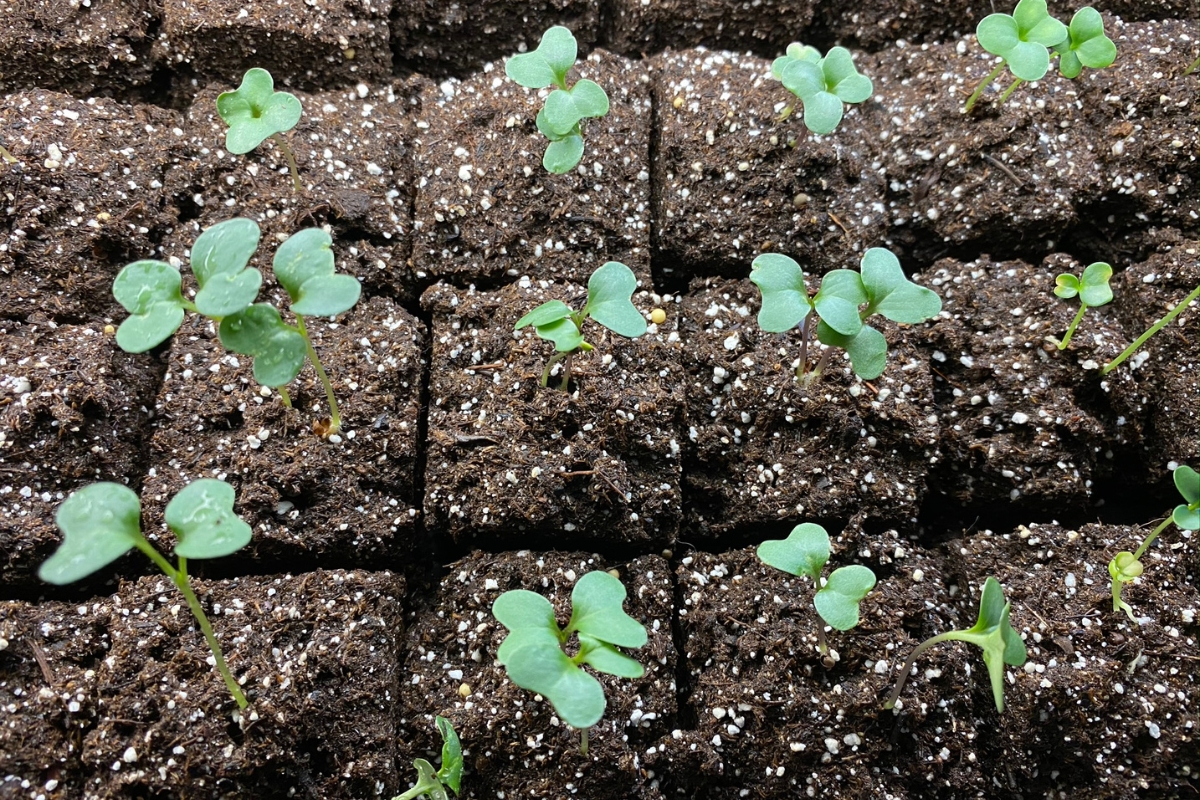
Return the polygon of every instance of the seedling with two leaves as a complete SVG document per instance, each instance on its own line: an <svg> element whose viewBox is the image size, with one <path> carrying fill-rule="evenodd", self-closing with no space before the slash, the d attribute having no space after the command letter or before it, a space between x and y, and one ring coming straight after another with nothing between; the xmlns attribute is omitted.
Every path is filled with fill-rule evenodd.
<svg viewBox="0 0 1200 800"><path fill-rule="evenodd" d="M546 365L541 381L543 387L547 386L554 365L565 359L561 389L567 391L570 374L570 357L577 352L594 350L593 346L584 339L582 328L584 321L589 317L615 333L628 338L637 338L647 331L647 323L630 300L638 282L632 271L624 264L610 261L598 268L589 279L587 300L582 310L574 311L561 300L552 300L542 304L519 319L514 328L514 332L532 325L539 337L554 343L556 352Z"/></svg>
<svg viewBox="0 0 1200 800"><path fill-rule="evenodd" d="M1141 544L1135 552L1121 551L1109 562L1108 571L1112 580L1111 587L1114 611L1123 610L1131 620L1136 621L1132 609L1121 597L1122 587L1142 575L1144 567L1140 559L1161 533L1172 523L1184 530L1191 531L1200 530L1200 473L1185 465L1180 465L1173 472L1173 480L1177 490L1185 502L1177 506L1169 517L1162 522Z"/></svg>
<svg viewBox="0 0 1200 800"><path fill-rule="evenodd" d="M328 317L343 313L356 305L362 290L356 277L336 274L331 237L318 227L299 231L281 244L272 260L275 277L289 295L295 326L284 323L278 310L268 303L254 303L263 279L260 272L246 266L259 245L260 227L250 219L236 218L210 227L198 237L191 251L191 265L199 287L193 302L183 298L181 273L165 261L141 260L125 266L114 281L113 292L119 303L132 314L120 326L115 337L120 348L135 354L154 348L176 332L188 310L217 321L220 341L230 351L252 357L254 378L262 385L278 388L286 406L292 406L285 386L296 378L306 360L310 360L324 388L331 412L328 434L338 433L342 421L331 384L308 335L304 316Z"/></svg>
<svg viewBox="0 0 1200 800"><path fill-rule="evenodd" d="M286 158L293 181L294 190L298 193L302 189L293 152L283 133L290 130L299 122L302 112L300 101L291 93L274 91L273 79L269 72L260 68L251 68L245 73L241 84L237 90L220 94L216 103L219 116L229 127L226 136L226 151L240 156L258 147L266 138L272 138Z"/></svg>
<svg viewBox="0 0 1200 800"><path fill-rule="evenodd" d="M844 269L833 270L825 275L815 296L809 296L801 268L792 258L779 254L762 254L753 261L750 279L762 292L762 304L757 321L764 332L780 333L799 327L801 335L800 359L796 375L812 382L820 378L835 347L843 349L849 354L854 373L866 381L882 375L886 364L887 342L882 333L864 322L876 313L896 322L914 324L936 316L941 311L941 300L933 291L910 282L904 274L897 257L884 248L870 248L861 260L861 273ZM815 327L817 340L827 347L814 370L807 374L808 344Z"/></svg>
<svg viewBox="0 0 1200 800"><path fill-rule="evenodd" d="M602 88L592 80L582 79L569 87L566 77L577 59L577 43L570 31L563 26L553 26L545 32L536 50L511 57L505 65L505 74L523 87L537 90L554 86L536 120L537 129L551 141L543 157L544 169L555 174L563 174L577 166L583 156L582 119L605 117L610 108L608 97Z"/></svg>
<svg viewBox="0 0 1200 800"><path fill-rule="evenodd" d="M457 797L459 792L463 768L463 759L460 740L450 721L444 717L436 716L435 721L443 741L441 756L441 767L435 772L431 764L425 759L416 758L413 763L418 773L418 779L415 785L403 794L396 796L391 800L415 800L422 797L427 797L431 800L448 800L447 788L451 789Z"/></svg>
<svg viewBox="0 0 1200 800"><path fill-rule="evenodd" d="M548 699L559 717L571 726L581 731L581 754L587 755L587 730L602 718L606 705L603 688L597 679L580 668L583 663L598 671L624 678L640 678L645 673L641 664L620 652L618 648L640 648L648 642L645 628L624 611L625 589L618 579L605 572L592 571L579 578L572 592L572 608L570 620L565 628L559 628L552 604L539 594L524 589L504 592L493 604L493 615L510 631L497 651L497 662L506 668L509 679L521 688L541 694ZM572 657L562 650L574 633L578 639L578 651Z"/></svg>
<svg viewBox="0 0 1200 800"><path fill-rule="evenodd" d="M796 576L806 576L812 579L818 588L813 598L816 610L823 621L839 631L846 631L856 627L859 621L859 604L876 585L876 577L869 568L861 565L852 565L838 568L826 579L821 576L830 555L831 548L829 536L822 526L811 523L802 523L794 528L785 540L765 540L757 549L758 558L765 564ZM823 656L828 653L823 623L818 628L819 651Z"/></svg>
<svg viewBox="0 0 1200 800"><path fill-rule="evenodd" d="M1046 0L1020 0L1012 15L997 13L988 16L977 25L977 38L984 50L1002 58L1001 63L981 81L966 103L964 111L969 113L985 89L1008 67L1016 80L1001 94L999 102L1003 103L1022 82L1041 80L1049 69L1052 50L1059 58L1059 73L1070 80L1078 77L1084 67L1100 69L1110 66L1118 55L1115 44L1105 35L1102 16L1093 8L1085 6L1074 15L1068 27L1048 13Z"/></svg>
<svg viewBox="0 0 1200 800"><path fill-rule="evenodd" d="M161 553L150 544L141 531L141 508L138 496L126 486L111 481L92 484L71 494L59 508L55 520L64 537L59 549L37 570L41 580L57 585L72 583L95 572L135 548L145 554L176 586L184 596L213 654L217 669L240 710L249 703L229 669L209 621L188 579L187 560L215 558L231 554L251 542L251 527L234 514L235 491L228 483L214 479L199 479L189 484L168 503L164 514L167 525L178 540L173 552L177 557L177 566L172 566Z"/></svg>
<svg viewBox="0 0 1200 800"><path fill-rule="evenodd" d="M1102 262L1089 264L1078 277L1069 273L1059 274L1056 278L1055 295L1066 300L1078 296L1080 300L1080 309L1062 339L1057 345L1059 350L1066 349L1076 329L1088 308L1102 306L1112 301L1113 295L1109 282L1113 272L1109 264Z"/></svg>
<svg viewBox="0 0 1200 800"><path fill-rule="evenodd" d="M896 686L884 705L885 710L895 706L910 672L917 658L935 644L946 641L961 641L980 647L990 679L997 711L1002 713L1004 709L1003 690L1005 665L1022 666L1028 657L1023 639L1010 625L1011 603L1005 602L1001 585L994 577L988 577L984 585L976 624L968 630L954 630L934 636L917 646L904 664Z"/></svg>
<svg viewBox="0 0 1200 800"><path fill-rule="evenodd" d="M774 60L771 73L800 100L803 110L803 123L811 133L824 135L835 131L843 116L843 104L855 104L863 102L871 96L874 86L869 79L857 72L850 52L842 47L834 47L822 58L815 48L792 42L788 47L785 55ZM789 105L780 119L785 119L793 111Z"/></svg>

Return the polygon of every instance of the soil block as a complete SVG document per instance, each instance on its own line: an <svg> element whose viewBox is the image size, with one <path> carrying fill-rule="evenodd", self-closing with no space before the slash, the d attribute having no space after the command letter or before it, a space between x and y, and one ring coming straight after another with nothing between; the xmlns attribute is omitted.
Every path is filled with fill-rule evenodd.
<svg viewBox="0 0 1200 800"><path fill-rule="evenodd" d="M875 523L902 524L914 521L924 494L926 472L939 460L937 416L927 356L916 348L915 341L924 337L877 318L870 321L889 338L888 367L880 378L865 382L852 375L843 351L835 351L823 378L811 385L794 375L800 359L799 333L764 334L755 319L762 298L749 280L697 280L683 300L684 363L687 371L688 425L684 479L688 510L686 528L690 536L721 537L804 518L837 518L844 522L856 514ZM808 369L815 367L823 346L811 343Z"/></svg>
<svg viewBox="0 0 1200 800"><path fill-rule="evenodd" d="M388 19L392 0L285 0L247 5L240 0L163 0L161 30L153 51L156 61L170 69L222 82L236 89L245 70L257 66L270 71L277 85L316 90L365 81L374 82L390 77L392 64Z"/></svg>
<svg viewBox="0 0 1200 800"><path fill-rule="evenodd" d="M584 54L596 40L600 23L600 2L596 0L531 0L524 2L509 0L475 0L469 3L448 3L441 0L393 0L394 6L391 19L392 45L397 60L411 66L432 77L463 74L481 67L484 63L536 48L544 31L554 25L566 26L573 34Z"/></svg>
<svg viewBox="0 0 1200 800"><path fill-rule="evenodd" d="M67 95L37 90L6 97L0 108L0 141L20 163L0 165L0 188L6 213L0 217L0 315L13 319L39 312L58 322L84 322L110 316L120 309L110 293L113 279L124 263L148 256L175 218L162 189L167 142L178 123L177 114L152 106L129 106L103 99L78 100Z"/></svg>
<svg viewBox="0 0 1200 800"><path fill-rule="evenodd" d="M465 767L461 798L582 796L594 800L658 799L660 775L645 765L656 749L651 745L669 731L676 717L675 652L671 636L672 591L671 568L662 557L646 556L622 563L586 553L512 551L500 553L477 552L448 566L448 573L428 596L428 605L410 617L400 698L402 718L398 730L401 751L402 779L412 781L411 758L441 749L433 718L440 714L450 719L463 742ZM513 684L496 661L496 651L508 632L491 614L492 603L506 590L525 589L543 595L554 604L560 626L570 618L570 593L576 579L593 570L610 570L622 581L628 593L624 611L647 628L648 644L625 652L645 666L644 678L624 679L593 672L603 685L607 703L603 719L589 730L588 755L580 755L580 733L560 721L548 701Z"/></svg>
<svg viewBox="0 0 1200 800"><path fill-rule="evenodd" d="M683 287L691 277L718 274L733 278L749 274L751 260L761 252L782 252L797 259L807 272L823 273L833 268L857 268L864 249L881 244L887 223L883 205L885 189L870 142L879 138L879 129L887 124L874 101L848 108L839 128L828 136L811 135L803 125L799 109L780 122L786 107L798 99L770 74L770 60L699 49L661 55L656 90L658 130L655 169L656 266L668 286Z"/></svg>
<svg viewBox="0 0 1200 800"><path fill-rule="evenodd" d="M464 543L476 537L509 548L560 542L564 531L577 547L603 543L616 547L659 548L673 539L682 513L679 454L682 440L684 388L675 310L669 307L667 321L634 341L615 335L592 320L585 323L583 333L596 350L571 357L570 393L560 390L562 363L556 366L547 389L539 383L554 345L537 337L531 327L514 334L516 319L540 304L555 298L580 308L587 291L579 285L525 280L491 293L434 285L422 298L433 317L433 371L431 376L425 506L428 525ZM668 298L637 293L633 303L645 314Z"/></svg>
<svg viewBox="0 0 1200 800"><path fill-rule="evenodd" d="M184 485L204 476L230 481L237 493L236 512L254 528L254 539L246 551L263 568L292 567L295 558L304 564L367 565L411 550L421 502L416 493L417 436L424 325L385 298L374 298L361 303L333 324L310 318L307 322L314 346L332 382L343 416L342 432L325 440L314 428L327 424L329 411L322 387L308 364L288 389L294 408L286 409L275 391L259 385L252 377L252 358L233 354L222 348L209 321L191 314L171 343L166 377L154 408L159 422L151 440L151 468L144 482L143 500L147 531L158 531L163 507ZM221 563L239 563L240 553Z"/></svg>
<svg viewBox="0 0 1200 800"><path fill-rule="evenodd" d="M320 571L297 577L244 577L226 581L192 581L232 670L252 704L234 721L235 703L210 661L210 652L179 591L161 575L123 584L117 595L77 603L0 603L0 684L7 715L0 734L0 790L8 798L40 796L48 800L174 796L182 790L191 798L319 796L325 798L391 797L398 783L393 761L399 644L403 637L403 578L387 573Z"/></svg>
<svg viewBox="0 0 1200 800"><path fill-rule="evenodd" d="M58 325L42 317L26 323L8 321L0 325L0 496L0 587L10 588L37 583L34 570L57 546L61 537L53 521L58 506L69 492L96 481L117 481L136 486L145 467L141 458L162 369L152 355L129 355L116 348L113 337L97 324L88 326Z"/></svg>
<svg viewBox="0 0 1200 800"><path fill-rule="evenodd" d="M533 123L549 92L529 90L506 78L499 63L464 81L449 80L423 90L416 142L417 184L415 204L413 259L419 275L464 282L528 275L536 279L554 278L582 283L606 260L625 262L640 278L649 278L650 175L649 166L651 118L650 81L647 65L597 50L573 69L569 80L592 79L605 89L612 107L607 117L583 121L585 151L579 167L565 175L550 175L541 164L547 141Z"/></svg>
<svg viewBox="0 0 1200 800"><path fill-rule="evenodd" d="M631 56L651 54L669 48L676 50L701 45L740 51L750 50L767 57L781 55L791 41L803 40L803 35L813 17L816 4L809 0L668 0L613 0L607 40L612 49Z"/></svg>

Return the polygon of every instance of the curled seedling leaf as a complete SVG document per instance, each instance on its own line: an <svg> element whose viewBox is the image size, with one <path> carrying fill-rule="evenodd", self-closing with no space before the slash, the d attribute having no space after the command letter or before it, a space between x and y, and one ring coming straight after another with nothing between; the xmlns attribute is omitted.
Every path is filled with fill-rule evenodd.
<svg viewBox="0 0 1200 800"><path fill-rule="evenodd" d="M437 716L435 721L443 741L441 753L441 767L435 772L431 764L425 759L415 758L413 764L418 773L418 779L414 786L404 793L393 798L393 800L415 800L422 797L427 797L431 800L448 800L447 788L453 791L455 795L459 793L463 768L463 757L459 738L448 718Z"/></svg>
<svg viewBox="0 0 1200 800"><path fill-rule="evenodd" d="M292 129L299 122L302 112L300 101L291 93L275 91L273 79L269 72L260 68L251 68L244 75L240 86L236 91L220 93L216 103L219 116L229 127L226 136L226 151L236 155L245 154L256 148L267 138L273 138L287 158L296 191L301 190L293 154L282 134Z"/></svg>
<svg viewBox="0 0 1200 800"><path fill-rule="evenodd" d="M1068 345L1087 308L1105 305L1113 300L1113 295L1109 282L1113 272L1109 264L1097 261L1085 268L1079 277L1066 273L1058 274L1053 294L1064 299L1080 297L1080 308L1078 312L1058 346L1058 350L1064 350Z"/></svg>
<svg viewBox="0 0 1200 800"><path fill-rule="evenodd" d="M788 47L787 55L773 61L772 72L801 102L803 109L803 122L810 131L817 134L827 134L835 131L843 116L843 104L855 104L863 102L871 96L873 85L869 79L858 73L849 51L842 47L833 47L823 59L815 49L794 43Z"/></svg>

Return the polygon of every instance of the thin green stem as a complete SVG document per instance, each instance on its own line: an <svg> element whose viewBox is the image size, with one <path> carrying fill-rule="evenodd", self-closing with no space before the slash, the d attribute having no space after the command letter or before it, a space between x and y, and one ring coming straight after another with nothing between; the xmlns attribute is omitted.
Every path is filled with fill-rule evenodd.
<svg viewBox="0 0 1200 800"><path fill-rule="evenodd" d="M302 192L302 186L298 175L298 171L293 153L285 138L280 133L276 133L271 136L281 150L285 155L293 181L294 189L297 193Z"/></svg>
<svg viewBox="0 0 1200 800"><path fill-rule="evenodd" d="M1082 319L1088 306L1085 304L1081 303L1080 309L1065 334L1058 346L1059 351L1065 350L1069 344L1074 332Z"/></svg>
<svg viewBox="0 0 1200 800"><path fill-rule="evenodd" d="M0 159L9 164L15 164L19 161L2 145L0 145Z"/></svg>
<svg viewBox="0 0 1200 800"><path fill-rule="evenodd" d="M964 108L964 113L970 113L979 98L988 85L990 85L1003 71L1007 65L1003 60L996 68L983 79L969 98Z"/></svg>
<svg viewBox="0 0 1200 800"><path fill-rule="evenodd" d="M1140 336L1115 359L1104 366L1100 372L1101 376L1106 375L1119 365L1151 337L1177 317L1193 301L1200 297L1200 284L1195 289L1166 315Z"/></svg>
<svg viewBox="0 0 1200 800"><path fill-rule="evenodd" d="M573 352L568 352L563 362L563 374L560 386L560 389L565 392L569 391L569 382L571 371L572 358Z"/></svg>
<svg viewBox="0 0 1200 800"><path fill-rule="evenodd" d="M311 342L306 330L302 315L296 315L297 327L300 334L304 337L309 358L324 388L331 413L330 434L336 434L340 430L341 424L340 410L330 381Z"/></svg>
<svg viewBox="0 0 1200 800"><path fill-rule="evenodd" d="M556 352L548 361L543 373L541 381L542 387L547 387L549 378L552 370L554 366L566 357L569 353L561 352Z"/></svg>
<svg viewBox="0 0 1200 800"><path fill-rule="evenodd" d="M916 647L910 655L903 667L896 686L884 705L884 709L890 709L894 707L907 680L909 674L917 658L935 644L957 638L955 635L960 631L951 631L930 638Z"/></svg>
<svg viewBox="0 0 1200 800"><path fill-rule="evenodd" d="M824 627L824 621L818 618L818 624L817 628L818 638L818 648L821 655L827 655L828 649Z"/></svg>
<svg viewBox="0 0 1200 800"><path fill-rule="evenodd" d="M587 756L588 752L588 729L581 729L580 752L582 756Z"/></svg>
<svg viewBox="0 0 1200 800"><path fill-rule="evenodd" d="M1170 525L1173 520L1172 516L1168 516L1141 544L1134 554L1134 559L1139 560L1156 538Z"/></svg>
<svg viewBox="0 0 1200 800"><path fill-rule="evenodd" d="M1193 61L1189 67L1184 71L1183 75L1189 75L1197 71L1198 68L1200 68L1200 56L1194 61Z"/></svg>
<svg viewBox="0 0 1200 800"><path fill-rule="evenodd" d="M1021 78L1016 78L1012 84L1005 90L999 99L998 104L1002 104L1006 102L1008 98L1018 86L1024 82Z"/></svg>
<svg viewBox="0 0 1200 800"><path fill-rule="evenodd" d="M290 395L284 386L276 387L281 397L281 401L285 407L285 408L292 409L293 407Z"/></svg>

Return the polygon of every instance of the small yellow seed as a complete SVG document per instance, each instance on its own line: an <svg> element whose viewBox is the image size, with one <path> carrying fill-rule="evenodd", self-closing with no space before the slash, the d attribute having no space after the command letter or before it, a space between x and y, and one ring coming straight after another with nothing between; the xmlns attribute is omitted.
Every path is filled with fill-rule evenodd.
<svg viewBox="0 0 1200 800"><path fill-rule="evenodd" d="M620 579L620 573L618 569L614 568L607 571L609 575L615 578Z"/></svg>
<svg viewBox="0 0 1200 800"><path fill-rule="evenodd" d="M664 310L660 308L654 308L651 313L651 321L656 325L664 323L666 319L666 314Z"/></svg>
<svg viewBox="0 0 1200 800"><path fill-rule="evenodd" d="M471 696L472 692L471 688L468 684L464 683L459 686L458 693L459 695L464 698Z"/></svg>
<svg viewBox="0 0 1200 800"><path fill-rule="evenodd" d="M678 95L673 101L673 107L677 109L682 107L684 104L684 98Z"/></svg>
<svg viewBox="0 0 1200 800"><path fill-rule="evenodd" d="M356 49L351 47L344 50L343 53L345 60L354 60L356 55Z"/></svg>
<svg viewBox="0 0 1200 800"><path fill-rule="evenodd" d="M112 324L105 324L103 331L105 335L112 335L115 333L116 329Z"/></svg>

